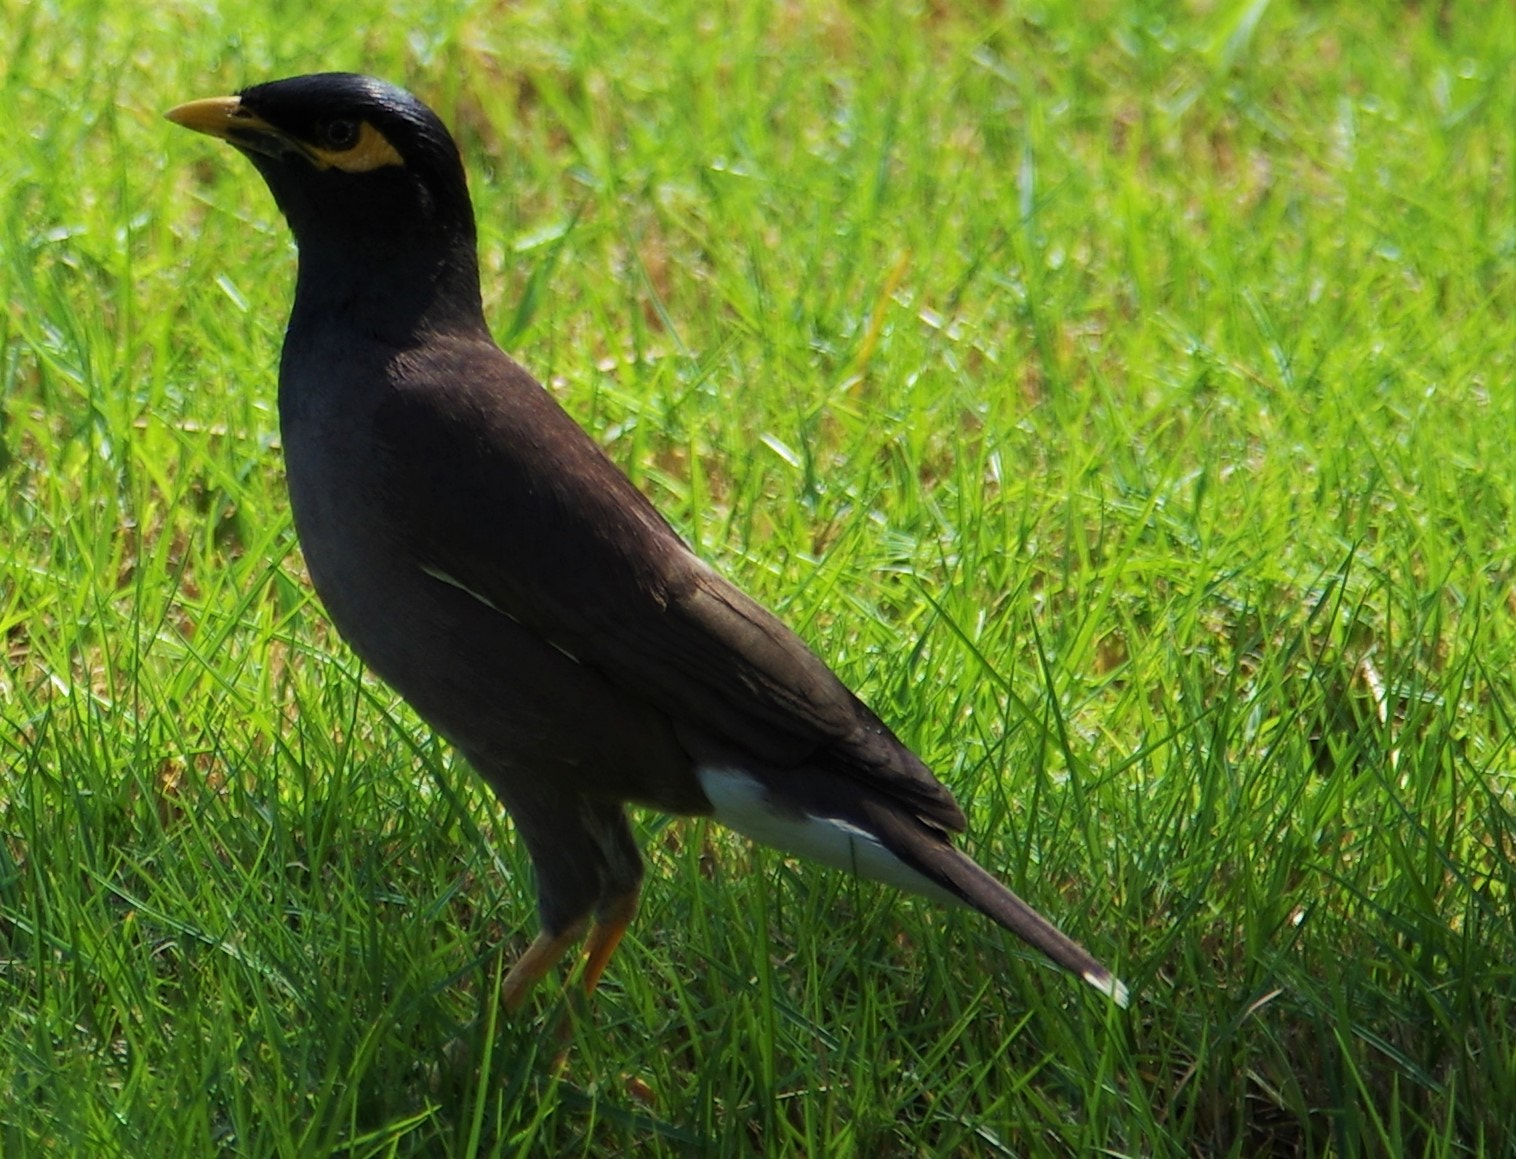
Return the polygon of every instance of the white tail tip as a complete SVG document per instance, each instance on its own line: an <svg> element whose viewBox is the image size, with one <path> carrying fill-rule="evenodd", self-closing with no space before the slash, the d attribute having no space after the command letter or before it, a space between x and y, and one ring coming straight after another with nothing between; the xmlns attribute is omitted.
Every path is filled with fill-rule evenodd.
<svg viewBox="0 0 1516 1159"><path fill-rule="evenodd" d="M1108 972L1098 973L1087 971L1082 976L1086 982L1109 997L1122 1009L1128 1008L1130 999L1128 988L1123 982Z"/></svg>

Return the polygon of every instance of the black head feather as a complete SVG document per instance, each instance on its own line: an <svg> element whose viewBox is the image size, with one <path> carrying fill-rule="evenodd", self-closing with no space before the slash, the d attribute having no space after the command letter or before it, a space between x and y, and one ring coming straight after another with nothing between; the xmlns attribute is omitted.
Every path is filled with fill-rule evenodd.
<svg viewBox="0 0 1516 1159"><path fill-rule="evenodd" d="M486 333L480 302L474 218L460 154L445 125L427 106L406 91L378 79L351 73L325 73L285 79L248 87L235 96L194 101L168 112L181 125L226 140L251 159L263 177L293 231L300 256L291 334L306 326L348 325L392 345L435 329Z"/></svg>
<svg viewBox="0 0 1516 1159"><path fill-rule="evenodd" d="M242 109L268 127L233 134L228 138L251 158L267 181L303 249L326 235L341 236L346 245L365 233L393 244L398 236L433 235L452 240L465 236L472 246L474 225L463 167L454 141L441 120L412 94L378 79L350 73L325 73L274 81L246 88L238 95ZM374 149L390 148L398 162L351 170L344 166L345 154L361 138Z"/></svg>

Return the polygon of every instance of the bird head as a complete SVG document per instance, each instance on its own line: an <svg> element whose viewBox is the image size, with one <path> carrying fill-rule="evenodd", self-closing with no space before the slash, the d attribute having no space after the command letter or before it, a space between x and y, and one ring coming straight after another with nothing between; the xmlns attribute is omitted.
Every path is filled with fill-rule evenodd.
<svg viewBox="0 0 1516 1159"><path fill-rule="evenodd" d="M437 115L410 93L379 79L350 73L324 73L273 81L246 88L236 95L196 100L173 108L165 115L181 126L225 140L247 156L261 173L293 232L302 259L296 304L350 303L381 296L395 314L417 319L438 296L462 303L470 320L477 314L478 284L474 219L461 158L451 135Z"/></svg>
<svg viewBox="0 0 1516 1159"><path fill-rule="evenodd" d="M437 116L410 93L375 78L345 73L326 73L279 80L246 88L236 95L192 101L168 111L167 118L185 127L225 140L249 157L263 176L301 245L329 232L390 236L416 233L472 231L473 221L462 163L450 134Z"/></svg>

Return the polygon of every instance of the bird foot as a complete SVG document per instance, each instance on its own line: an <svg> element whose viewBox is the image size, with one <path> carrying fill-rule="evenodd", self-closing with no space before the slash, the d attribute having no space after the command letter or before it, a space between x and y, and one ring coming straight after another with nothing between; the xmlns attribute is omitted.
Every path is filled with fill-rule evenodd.
<svg viewBox="0 0 1516 1159"><path fill-rule="evenodd" d="M500 996L506 1011L513 1013L517 1011L538 981L558 962L583 933L586 923L580 922L557 935L539 934L521 957L512 967L501 985Z"/></svg>
<svg viewBox="0 0 1516 1159"><path fill-rule="evenodd" d="M588 924L589 928L583 977L585 994L593 992L636 912L638 896L636 890L613 900L592 922L580 921L557 935L539 934L512 967L501 985L501 1000L507 1012L516 1012L534 987L580 938Z"/></svg>

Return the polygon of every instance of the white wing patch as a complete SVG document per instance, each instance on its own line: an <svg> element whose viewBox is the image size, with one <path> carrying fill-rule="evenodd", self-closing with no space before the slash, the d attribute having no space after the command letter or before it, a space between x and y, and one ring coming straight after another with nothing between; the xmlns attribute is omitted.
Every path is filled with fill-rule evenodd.
<svg viewBox="0 0 1516 1159"><path fill-rule="evenodd" d="M713 819L759 843L819 863L877 881L945 903L962 906L962 901L897 858L873 835L844 819L810 815L798 816L773 808L760 781L736 769L706 766L696 770L704 794L713 805Z"/></svg>

